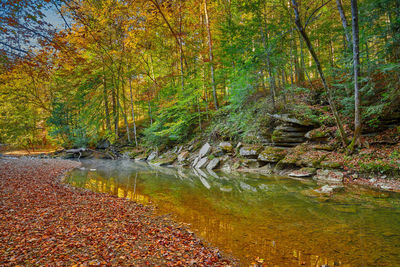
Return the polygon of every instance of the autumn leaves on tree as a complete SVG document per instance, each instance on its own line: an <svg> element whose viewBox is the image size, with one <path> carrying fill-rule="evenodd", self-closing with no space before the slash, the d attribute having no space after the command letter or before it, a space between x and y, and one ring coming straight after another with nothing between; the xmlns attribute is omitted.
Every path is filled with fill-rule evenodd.
<svg viewBox="0 0 400 267"><path fill-rule="evenodd" d="M272 113L288 112L289 107L297 105L295 94L304 89L322 94L329 106L343 144L352 152L360 143L361 125L373 126L393 109L399 97L398 89L399 79L399 4L397 0L301 1L259 0L243 1L233 0L225 1L103 0L99 1L53 0L45 1L7 0L0 13L1 85L1 142L25 144L43 144L43 136L50 136L65 146L90 146L103 138L138 145L183 142L198 126L201 130L215 114L238 113L254 94L263 94L270 103ZM63 28L52 27L47 21L46 13L55 14ZM349 118L354 121L350 127ZM351 24L347 18L351 14Z"/></svg>

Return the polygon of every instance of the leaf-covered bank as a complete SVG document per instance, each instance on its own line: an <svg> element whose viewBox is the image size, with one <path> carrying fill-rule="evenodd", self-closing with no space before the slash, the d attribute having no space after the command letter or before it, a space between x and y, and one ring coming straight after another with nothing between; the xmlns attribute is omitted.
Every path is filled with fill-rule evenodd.
<svg viewBox="0 0 400 267"><path fill-rule="evenodd" d="M59 160L9 159L0 159L0 194L1 198L0 211L0 262L2 266L13 266L17 265L32 266L49 264L60 265L84 264L93 266L108 265L210 265L228 265L229 261L220 257L217 250L208 248L191 233L168 220L154 215L150 208L127 200L103 194L69 188L59 182L60 175L69 169L78 166L76 162Z"/></svg>

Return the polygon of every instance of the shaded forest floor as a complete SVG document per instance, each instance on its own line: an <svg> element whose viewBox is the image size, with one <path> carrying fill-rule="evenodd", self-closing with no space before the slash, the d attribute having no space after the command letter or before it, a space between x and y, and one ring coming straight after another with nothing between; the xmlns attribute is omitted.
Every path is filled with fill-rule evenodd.
<svg viewBox="0 0 400 267"><path fill-rule="evenodd" d="M164 217L154 215L151 208L123 199L107 195L71 188L60 183L61 176L68 170L79 165L75 162L62 160L20 159L0 160L0 266L29 265L65 265L82 264L86 266L109 265L214 265L218 266L229 265L231 261L220 256L217 249L208 248L193 234Z"/></svg>

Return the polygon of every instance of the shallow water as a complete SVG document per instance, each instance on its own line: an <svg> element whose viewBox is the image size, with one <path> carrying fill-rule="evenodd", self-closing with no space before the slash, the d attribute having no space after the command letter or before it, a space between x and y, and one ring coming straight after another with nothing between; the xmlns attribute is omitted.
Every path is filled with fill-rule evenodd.
<svg viewBox="0 0 400 267"><path fill-rule="evenodd" d="M345 190L328 198L311 197L304 193L321 186L310 180L296 180L284 177L200 171L184 169L179 170L168 168L150 166L145 163L125 161L87 160L82 162L83 168L72 171L65 181L74 186L115 195L145 204L150 203L154 204L160 214L170 214L176 221L188 224L191 230L206 241L239 259L243 265L247 265L258 257L265 260L268 266L400 266L400 194L379 192L359 187L346 187Z"/></svg>

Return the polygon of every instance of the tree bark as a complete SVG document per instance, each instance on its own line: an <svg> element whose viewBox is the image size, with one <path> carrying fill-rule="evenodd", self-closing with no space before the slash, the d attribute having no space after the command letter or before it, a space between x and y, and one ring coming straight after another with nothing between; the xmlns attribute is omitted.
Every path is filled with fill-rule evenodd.
<svg viewBox="0 0 400 267"><path fill-rule="evenodd" d="M134 137L136 146L138 146L137 135L136 128L135 115L133 101L133 94L132 89L131 78L129 78L129 83L130 95L131 107L131 111L133 123Z"/></svg>
<svg viewBox="0 0 400 267"><path fill-rule="evenodd" d="M347 43L348 48L350 46L351 40L348 28L348 24L342 4L341 0L336 0L337 6L340 16L344 30L345 36Z"/></svg>
<svg viewBox="0 0 400 267"><path fill-rule="evenodd" d="M213 51L212 44L212 39L210 27L208 12L207 7L207 0L204 0L204 10L208 37L209 56L210 62L211 78L212 82L213 94L214 104L217 111L219 107L217 95L216 90L216 85L214 73Z"/></svg>
<svg viewBox="0 0 400 267"><path fill-rule="evenodd" d="M337 111L335 103L334 103L331 90L327 83L326 79L319 60L317 55L305 30L301 22L298 7L296 0L292 0L292 3L295 15L295 24L298 30L302 36L315 63L317 68L317 70L323 84L323 86L327 94L328 101L332 112L335 118L339 131L342 143L345 147L347 144L347 138L341 120Z"/></svg>
<svg viewBox="0 0 400 267"><path fill-rule="evenodd" d="M352 25L353 45L353 56L354 78L354 87L355 109L355 118L354 125L355 127L353 139L349 146L349 150L353 153L355 145L360 145L361 127L362 127L361 123L360 100L359 83L358 81L360 73L360 67L359 44L359 34L358 15L358 11L357 0L351 0Z"/></svg>

